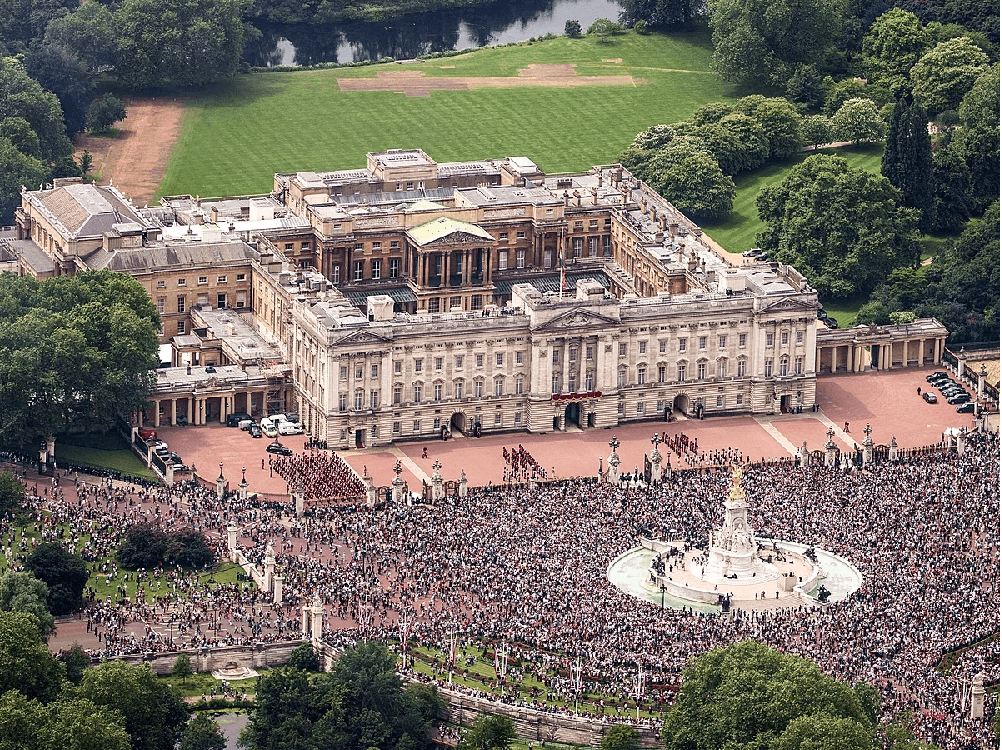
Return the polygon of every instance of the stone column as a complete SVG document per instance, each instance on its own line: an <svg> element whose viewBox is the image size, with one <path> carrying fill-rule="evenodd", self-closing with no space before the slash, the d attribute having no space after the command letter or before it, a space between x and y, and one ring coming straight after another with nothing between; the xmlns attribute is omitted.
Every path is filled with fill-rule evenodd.
<svg viewBox="0 0 1002 750"><path fill-rule="evenodd" d="M173 426L177 424L177 399L172 397L170 400L170 409L171 425Z"/></svg>
<svg viewBox="0 0 1002 750"><path fill-rule="evenodd" d="M310 606L307 604L303 604L301 610L301 635L305 637L309 634L309 620Z"/></svg>
<svg viewBox="0 0 1002 750"><path fill-rule="evenodd" d="M274 574L276 563L275 554L273 544L269 542L264 560L264 585L263 587L265 591L271 591L273 587Z"/></svg>
<svg viewBox="0 0 1002 750"><path fill-rule="evenodd" d="M160 427L160 400L153 400L153 426L156 428Z"/></svg>
<svg viewBox="0 0 1002 750"><path fill-rule="evenodd" d="M956 435L956 446L958 455L963 455L966 449L966 442L967 440L966 431L962 430Z"/></svg>
<svg viewBox="0 0 1002 750"><path fill-rule="evenodd" d="M970 718L977 719L984 717L985 694L984 681L986 676L980 672L972 679Z"/></svg>
<svg viewBox="0 0 1002 750"><path fill-rule="evenodd" d="M800 465L803 469L810 465L810 453L807 446L807 441L805 440L799 450L800 456Z"/></svg>
<svg viewBox="0 0 1002 750"><path fill-rule="evenodd" d="M432 500L437 503L444 499L444 484L442 475L440 471L441 467L441 463L436 459L432 466L433 470L432 479Z"/></svg>
<svg viewBox="0 0 1002 750"><path fill-rule="evenodd" d="M863 443L863 466L866 467L872 465L873 461L873 441L871 436L872 430L868 422L863 431L865 435Z"/></svg>
<svg viewBox="0 0 1002 750"><path fill-rule="evenodd" d="M174 463L171 461L167 461L165 465L166 468L165 473L165 480L168 486L174 484Z"/></svg>
<svg viewBox="0 0 1002 750"><path fill-rule="evenodd" d="M403 502L404 487L404 483L400 476L403 470L402 464L398 458L393 468L396 476L391 482L392 488L392 501L396 504Z"/></svg>
<svg viewBox="0 0 1002 750"><path fill-rule="evenodd" d="M366 473L362 479L365 483L366 503L369 508L374 508L377 502L377 490L374 484L373 478Z"/></svg>
<svg viewBox="0 0 1002 750"><path fill-rule="evenodd" d="M230 553L231 561L236 561L237 541L238 528L232 524L227 525L227 547Z"/></svg>
<svg viewBox="0 0 1002 750"><path fill-rule="evenodd" d="M216 485L217 499L222 500L224 496L225 492L225 487L226 483L225 478L222 472L222 465L220 462L220 473L216 481Z"/></svg>
<svg viewBox="0 0 1002 750"><path fill-rule="evenodd" d="M316 644L321 639L323 628L323 624L324 608L319 595L315 595L311 608L311 631L312 639Z"/></svg>
<svg viewBox="0 0 1002 750"><path fill-rule="evenodd" d="M889 446L888 460L892 461L896 461L898 458L898 446L895 438L892 434L892 437Z"/></svg>
<svg viewBox="0 0 1002 750"><path fill-rule="evenodd" d="M985 364L982 363L979 371L977 385L977 395L979 399L983 399L984 395L987 373Z"/></svg>
<svg viewBox="0 0 1002 750"><path fill-rule="evenodd" d="M275 575L273 581L273 603L277 605L282 603L283 599L283 585L284 577Z"/></svg>
<svg viewBox="0 0 1002 750"><path fill-rule="evenodd" d="M459 497L462 498L466 498L468 493L468 482L464 469L461 474L458 487Z"/></svg>
<svg viewBox="0 0 1002 750"><path fill-rule="evenodd" d="M290 497L295 509L296 517L300 518L304 515L305 507L305 494L303 489L298 483L291 488Z"/></svg>
<svg viewBox="0 0 1002 750"><path fill-rule="evenodd" d="M958 379L962 377L964 373L966 362L966 353L964 348L962 347L960 351L957 355L956 375Z"/></svg>
<svg viewBox="0 0 1002 750"><path fill-rule="evenodd" d="M619 469L621 461L618 455L617 449L621 442L614 436L608 445L613 449L607 461L609 467L608 474L608 482L615 484L619 482L620 474Z"/></svg>
<svg viewBox="0 0 1002 750"><path fill-rule="evenodd" d="M246 500L248 495L248 484L246 478L246 468L242 466L242 477L241 481L239 485L239 496L241 500Z"/></svg>
<svg viewBox="0 0 1002 750"><path fill-rule="evenodd" d="M825 468L836 468L838 459L838 448L833 438L835 433L831 426L827 432L828 440L825 445Z"/></svg>

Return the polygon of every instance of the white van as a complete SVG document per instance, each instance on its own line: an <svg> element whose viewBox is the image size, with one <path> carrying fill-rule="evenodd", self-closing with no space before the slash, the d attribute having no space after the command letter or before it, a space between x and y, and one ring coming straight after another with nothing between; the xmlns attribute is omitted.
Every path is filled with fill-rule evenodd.
<svg viewBox="0 0 1002 750"><path fill-rule="evenodd" d="M278 433L274 423L271 417L265 417L260 420L261 428L265 435L272 438L277 437Z"/></svg>
<svg viewBox="0 0 1002 750"><path fill-rule="evenodd" d="M289 421L282 421L277 423L277 427L279 435L294 435L303 434L303 429L300 424Z"/></svg>

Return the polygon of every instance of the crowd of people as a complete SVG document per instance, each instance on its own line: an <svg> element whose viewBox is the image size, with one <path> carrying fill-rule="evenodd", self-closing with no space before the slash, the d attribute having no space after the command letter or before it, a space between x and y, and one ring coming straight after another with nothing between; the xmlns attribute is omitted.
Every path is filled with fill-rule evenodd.
<svg viewBox="0 0 1002 750"><path fill-rule="evenodd" d="M962 456L936 449L865 470L750 463L743 471L751 524L761 536L804 542L847 558L864 574L861 588L845 600L824 606L720 615L662 608L618 590L605 576L609 563L644 536L702 544L721 520L731 476L727 470L674 471L665 485L626 487L581 480L473 489L435 505L318 505L298 519L289 505L230 495L220 501L212 490L189 484L159 488L63 480L59 486L29 482L42 532L102 564L129 523L152 520L206 531L222 553L228 524L237 525L243 554L260 565L270 541L284 585L284 603L273 607L270 595L244 583L214 585L205 574L164 571L134 573L124 592L139 586L158 599L93 597L84 615L102 638L95 655L110 656L160 649L288 640L299 636L301 606L318 594L326 610L324 638L334 647L373 637L396 640L401 615L411 620L411 639L446 651L449 634L458 632L466 644L510 643L519 663L536 672L545 687L528 703L541 710L560 699L570 713L581 691L629 696L638 665L649 675L646 702L667 706L687 661L708 649L749 637L817 662L825 673L847 682L866 681L881 689L885 719L912 710L918 737L948 750L982 746L989 738L988 719L973 720L961 708L961 692L978 671L998 682L999 586L999 441L991 434L971 437ZM287 479L301 481L311 497L334 497L338 485L327 484L336 464L330 455L308 453L279 461ZM30 545L20 528L0 526L0 542L9 565ZM509 452L528 479L535 464L523 449ZM936 669L945 654L962 647L948 673ZM584 668L579 687L572 678L571 662L580 656ZM683 453L699 450L694 439L677 444ZM579 708L593 714L605 707L593 703ZM123 572L108 568L112 584Z"/></svg>
<svg viewBox="0 0 1002 750"><path fill-rule="evenodd" d="M272 458L272 469L288 482L291 487L302 487L306 500L340 500L364 497L365 487L355 471L335 451L311 450L292 456L278 456Z"/></svg>

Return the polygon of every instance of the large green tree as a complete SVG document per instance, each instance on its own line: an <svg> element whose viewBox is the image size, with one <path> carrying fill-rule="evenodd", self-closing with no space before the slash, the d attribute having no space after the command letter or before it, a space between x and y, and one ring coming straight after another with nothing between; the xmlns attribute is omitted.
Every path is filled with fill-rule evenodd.
<svg viewBox="0 0 1002 750"><path fill-rule="evenodd" d="M132 665L112 660L86 670L78 690L80 695L97 705L116 710L123 716L125 729L128 733L133 750L174 750L190 714L182 699L165 683L158 681L149 665Z"/></svg>
<svg viewBox="0 0 1002 750"><path fill-rule="evenodd" d="M766 230L758 235L758 244L782 262L790 264L805 273L809 281L823 296L840 298L859 292L867 293L886 278L892 267L917 263L919 258L917 211L899 206L901 194L886 178L851 168L846 160L838 156L819 154L810 156L791 170L781 183L763 189L756 200L759 216L766 224Z"/></svg>
<svg viewBox="0 0 1002 750"><path fill-rule="evenodd" d="M151 382L151 372L157 365L159 315L142 286L130 276L101 270L42 281L0 275L0 432L8 443L34 449L39 439L71 427L99 430L110 428L118 414L127 413L145 406Z"/></svg>
<svg viewBox="0 0 1002 750"><path fill-rule="evenodd" d="M8 571L0 576L0 611L28 613L35 617L38 623L40 633L47 637L54 629L54 617L48 608L48 587L43 581L31 574L21 571Z"/></svg>
<svg viewBox="0 0 1002 750"><path fill-rule="evenodd" d="M11 512L16 511L23 506L26 494L25 486L21 482L14 474L8 471L0 471L0 516L3 516Z"/></svg>
<svg viewBox="0 0 1002 750"><path fill-rule="evenodd" d="M203 713L198 713L185 727L178 750L226 750L226 739L217 723L209 716Z"/></svg>
<svg viewBox="0 0 1002 750"><path fill-rule="evenodd" d="M655 154L647 163L645 177L652 188L686 214L696 219L721 218L731 211L736 193L736 189L732 178L724 174L715 158L698 139L683 137L675 140Z"/></svg>
<svg viewBox="0 0 1002 750"><path fill-rule="evenodd" d="M931 38L916 14L899 8L893 8L876 19L862 42L862 64L868 80L886 86L894 95L899 95L910 89L910 70L928 50Z"/></svg>
<svg viewBox="0 0 1002 750"><path fill-rule="evenodd" d="M40 149L39 159L48 164L53 164L72 153L72 146L66 134L62 111L56 95L43 89L39 83L28 75L22 62L15 58L0 58L0 119L19 117L27 121L38 138Z"/></svg>
<svg viewBox="0 0 1002 750"><path fill-rule="evenodd" d="M117 711L68 694L46 705L36 700L29 700L15 690L0 696L0 747L21 750L50 750L55 747L64 750L130 750L129 737L124 728L121 714Z"/></svg>
<svg viewBox="0 0 1002 750"><path fill-rule="evenodd" d="M242 15L248 4L245 0L123 0L115 15L118 41L116 61L116 74L125 85L137 89L146 89L165 86L196 87L227 79L237 72L244 41Z"/></svg>
<svg viewBox="0 0 1002 750"><path fill-rule="evenodd" d="M117 48L114 14L108 6L94 0L85 0L73 12L51 21L45 31L45 43L67 51L72 54L93 73L100 72L114 66Z"/></svg>
<svg viewBox="0 0 1002 750"><path fill-rule="evenodd" d="M823 69L843 24L842 4L836 0L767 0L756 2L752 0L712 0L710 21L714 50L712 67L727 81L749 85L784 86L797 65L811 65Z"/></svg>
<svg viewBox="0 0 1002 750"><path fill-rule="evenodd" d="M0 694L9 691L18 691L28 698L36 698L44 702L54 700L60 691L65 672L63 665L50 654L43 640L38 620L35 616L26 612L12 612L0 611Z"/></svg>
<svg viewBox="0 0 1002 750"><path fill-rule="evenodd" d="M620 4L622 8L620 20L628 25L632 25L641 20L645 21L648 26L655 29L691 29L707 15L707 5L701 0L621 0Z"/></svg>
<svg viewBox="0 0 1002 750"><path fill-rule="evenodd" d="M26 568L36 577L48 586L47 600L49 609L56 616L66 615L83 607L83 591L89 577L87 566L81 557L66 550L58 542L43 542L36 547L26 561Z"/></svg>
<svg viewBox="0 0 1002 750"><path fill-rule="evenodd" d="M989 67L989 57L970 38L960 37L941 42L920 58L910 71L910 79L915 100L934 116L948 110L958 109L962 100L978 79Z"/></svg>
<svg viewBox="0 0 1002 750"><path fill-rule="evenodd" d="M40 83L45 89L54 93L60 103L67 132L71 136L83 130L85 126L85 115L87 104L93 93L93 87L87 70L72 54L55 46L47 45L32 50L24 58L25 69L28 75Z"/></svg>
<svg viewBox="0 0 1002 750"><path fill-rule="evenodd" d="M959 109L961 127L957 136L957 145L967 164L971 175L973 195L980 209L999 197L1000 121L1000 66L996 64L979 76L970 90L964 96Z"/></svg>
<svg viewBox="0 0 1002 750"><path fill-rule="evenodd" d="M754 641L748 641L717 648L698 657L685 668L677 699L666 716L662 736L668 750L759 750L765 748L780 748L787 750L870 750L874 728L862 706L859 697L850 686L823 675L817 665L806 659L778 652Z"/></svg>
<svg viewBox="0 0 1002 750"><path fill-rule="evenodd" d="M508 750L514 742L517 737L512 719L501 715L487 714L477 719L471 727L464 732L457 746L457 750Z"/></svg>
<svg viewBox="0 0 1002 750"><path fill-rule="evenodd" d="M881 164L881 172L903 195L902 204L917 209L921 212L919 229L924 232L934 231L936 227L936 193L932 146L928 128L928 118L921 106L902 98L897 101L893 110Z"/></svg>
<svg viewBox="0 0 1002 750"><path fill-rule="evenodd" d="M875 103L869 98L854 98L845 102L831 118L831 124L836 138L856 144L863 142L878 140L884 136L886 127L878 112Z"/></svg>

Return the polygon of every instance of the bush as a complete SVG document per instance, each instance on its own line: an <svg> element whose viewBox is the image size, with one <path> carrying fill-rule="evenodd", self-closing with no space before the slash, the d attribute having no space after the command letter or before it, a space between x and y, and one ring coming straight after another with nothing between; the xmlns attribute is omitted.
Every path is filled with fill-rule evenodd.
<svg viewBox="0 0 1002 750"><path fill-rule="evenodd" d="M86 112L87 130L92 133L106 133L114 123L126 119L127 115L125 107L121 100L111 94L106 94L92 101L88 106Z"/></svg>
<svg viewBox="0 0 1002 750"><path fill-rule="evenodd" d="M83 606L83 590L89 577L87 566L81 557L65 550L56 542L47 542L39 545L29 557L26 563L27 570L48 585L48 609L56 617L76 611Z"/></svg>
<svg viewBox="0 0 1002 750"><path fill-rule="evenodd" d="M320 671L320 662L317 654L310 643L304 643L294 649L290 654L287 666L307 672L316 672Z"/></svg>
<svg viewBox="0 0 1002 750"><path fill-rule="evenodd" d="M189 528L167 533L156 525L148 523L138 523L128 529L117 553L117 559L122 566L131 570L142 568L150 569L162 565L174 565L186 568L200 568L214 565L216 558L204 535Z"/></svg>

